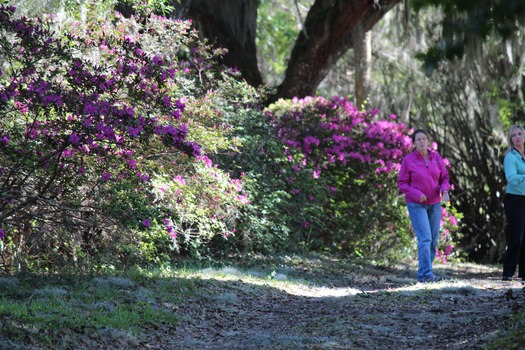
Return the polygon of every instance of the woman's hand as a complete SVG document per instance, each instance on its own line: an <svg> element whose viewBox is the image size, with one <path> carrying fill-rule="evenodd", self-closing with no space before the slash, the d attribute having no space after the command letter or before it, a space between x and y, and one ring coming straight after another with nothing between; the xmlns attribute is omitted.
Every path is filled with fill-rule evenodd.
<svg viewBox="0 0 525 350"><path fill-rule="evenodd" d="M450 201L450 197L448 191L443 191L442 196L444 202L448 202Z"/></svg>
<svg viewBox="0 0 525 350"><path fill-rule="evenodd" d="M427 199L427 197L423 194L422 194L419 201L421 202L419 203L422 203L426 201Z"/></svg>

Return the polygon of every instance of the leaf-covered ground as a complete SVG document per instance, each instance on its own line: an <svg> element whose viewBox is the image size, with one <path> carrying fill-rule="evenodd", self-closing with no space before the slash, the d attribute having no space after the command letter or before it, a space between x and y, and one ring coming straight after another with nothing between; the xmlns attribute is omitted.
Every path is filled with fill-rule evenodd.
<svg viewBox="0 0 525 350"><path fill-rule="evenodd" d="M106 303L146 303L163 315L172 314L177 317L177 322L168 322L164 316L156 321L146 320L135 330L69 326L67 318L52 331L28 324L24 325L12 314L1 313L0 346L11 349L282 349L482 349L503 334L498 332L509 329L513 315L524 311L525 300L522 281L502 282L499 268L465 264L437 265L437 271L446 277L445 281L432 284L415 283L415 266L411 264L390 267L346 262L317 257L308 259L281 258L268 265L265 261L241 268L233 264L220 267L195 269L148 278L92 279L97 288L104 286L120 293ZM82 295L73 293L74 288L69 281L62 288L62 298L81 298L94 289L86 288ZM34 298L45 284L45 279L35 284L35 290L26 290L21 297ZM7 290L9 277L3 277L3 291ZM47 344L42 341L41 332L48 332ZM90 309L90 305L84 303L79 309ZM508 343L508 348L519 348Z"/></svg>
<svg viewBox="0 0 525 350"><path fill-rule="evenodd" d="M522 286L520 282L503 282L499 280L499 270L477 266L457 266L438 269L449 279L435 284L418 284L413 280L414 267L383 268L365 267L336 271L315 271L316 266L309 268L303 266L305 277L311 276L319 282L315 284L299 284L291 283L260 285L244 281L242 277L227 283L212 282L208 287L209 296L193 298L184 309L185 319L177 329L176 339L171 340L174 348L186 346L197 349L480 349L500 330L505 329L512 314L523 306ZM235 274L235 270L223 269L208 272L212 274ZM274 278L285 280L288 276L275 274Z"/></svg>

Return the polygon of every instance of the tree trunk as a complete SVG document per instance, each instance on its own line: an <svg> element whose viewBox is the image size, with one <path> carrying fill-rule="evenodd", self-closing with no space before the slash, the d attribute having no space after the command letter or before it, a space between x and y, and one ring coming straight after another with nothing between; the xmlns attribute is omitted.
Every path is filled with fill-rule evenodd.
<svg viewBox="0 0 525 350"><path fill-rule="evenodd" d="M315 94L318 85L324 78L333 64L349 49L353 47L353 37L357 26L361 24L363 31L368 31L395 5L401 0L316 0L308 14L305 23L305 30L300 33L290 58L285 78L273 99L283 98L302 97Z"/></svg>
<svg viewBox="0 0 525 350"><path fill-rule="evenodd" d="M369 31L387 12L402 0L316 0L305 19L304 28L300 33L293 48L285 77L274 96L270 96L269 103L281 98L302 97L315 94L317 87L340 57L354 44L354 33L358 25L365 32ZM213 43L230 51L224 58L223 63L229 66L238 68L247 82L254 87L262 84L262 78L258 68L255 41L258 0L223 0L219 1L201 0L185 0L184 3L189 4L188 16L193 20L197 29Z"/></svg>
<svg viewBox="0 0 525 350"><path fill-rule="evenodd" d="M204 37L208 38L211 43L217 46L228 49L228 53L224 55L222 63L230 67L238 68L245 80L251 85L256 87L262 84L262 78L258 68L255 39L256 37L257 9L259 4L259 0L190 0L189 5L188 16L192 19L194 25Z"/></svg>
<svg viewBox="0 0 525 350"><path fill-rule="evenodd" d="M364 109L366 100L369 97L371 81L371 31L365 31L362 26L362 24L357 25L353 35L354 47L355 75L355 103L358 108Z"/></svg>

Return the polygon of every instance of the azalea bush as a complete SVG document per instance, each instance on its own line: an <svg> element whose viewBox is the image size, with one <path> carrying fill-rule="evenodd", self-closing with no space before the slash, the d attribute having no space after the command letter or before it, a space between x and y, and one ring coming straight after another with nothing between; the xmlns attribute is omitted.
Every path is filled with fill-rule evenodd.
<svg viewBox="0 0 525 350"><path fill-rule="evenodd" d="M286 158L282 160L282 176L287 180L287 190L290 195L289 210L293 212L295 234L310 241L311 245L343 250L351 255L380 254L392 247L406 247L410 237L404 206L397 189L397 171L400 163L410 144L407 126L395 122L395 115L380 119L377 111L360 111L346 99L335 97L331 99L309 98L279 102L267 110L268 117L272 118L276 134L283 144Z"/></svg>
<svg viewBox="0 0 525 350"><path fill-rule="evenodd" d="M463 237L461 233L463 224L462 222L463 216L454 206L449 203L446 206L442 207L442 214L440 238L437 248L436 257L437 260L443 263L447 263L453 258L463 258L463 251L459 249L458 244Z"/></svg>
<svg viewBox="0 0 525 350"><path fill-rule="evenodd" d="M213 62L220 51L213 51L200 44L189 23L152 16L146 18L128 19L117 16L113 21L71 22L57 33L53 26L54 18L45 16L39 19L14 18L15 7L1 6L0 11L0 39L2 68L0 72L0 223L3 235L5 265L53 264L98 255L110 250L122 259L143 254L140 247L150 247L148 252L165 253L192 240L206 241L215 235L226 235L233 231L238 209L247 203L240 179L233 179L213 164L207 154L235 147L234 140L217 137L229 125L209 118L213 113L199 108L199 100L209 98L209 91L225 77L236 81L236 73L225 70Z"/></svg>
<svg viewBox="0 0 525 350"><path fill-rule="evenodd" d="M253 204L244 210L241 235L248 243L267 251L276 246L286 249L307 249L339 251L352 256L398 257L413 254L415 248L414 239L404 200L397 187L397 178L402 158L411 150L410 128L396 121L394 114L382 118L377 110L360 111L345 98L308 97L303 99L281 100L265 110L265 117L241 128L242 141L246 147L236 161L245 169L245 189L250 192ZM445 237L450 244L455 232L450 224ZM442 248L442 254L449 255L451 249ZM262 238L256 232L267 232Z"/></svg>
<svg viewBox="0 0 525 350"><path fill-rule="evenodd" d="M242 175L244 191L249 195L250 205L243 207L236 231L236 235L228 241L229 245L225 246L223 241L214 241L214 250L227 252L232 250L247 253L253 252L267 254L297 249L296 243L290 239L291 227L291 219L287 210L290 196L286 188L286 181L281 175L281 162L284 158L283 146L280 140L275 137L273 125L270 118L265 117L259 104L253 103L257 99L238 101L243 108L225 110L225 117L234 128L227 133L228 137L236 140L238 147L232 152L216 154L213 159L223 167L228 167L230 173L236 175ZM265 92L259 92L262 97ZM237 88L231 84L232 89Z"/></svg>

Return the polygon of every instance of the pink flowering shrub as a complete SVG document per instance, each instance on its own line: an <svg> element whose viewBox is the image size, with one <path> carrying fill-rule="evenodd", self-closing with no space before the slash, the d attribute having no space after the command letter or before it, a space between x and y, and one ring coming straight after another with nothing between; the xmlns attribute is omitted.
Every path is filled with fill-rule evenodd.
<svg viewBox="0 0 525 350"><path fill-rule="evenodd" d="M390 172L399 168L400 161L411 143L404 125L395 122L395 116L391 115L389 120L376 120L379 111L361 112L346 99L336 97L329 99L308 97L303 99L294 99L290 101L279 101L268 110L269 114L276 116L275 125L279 138L283 141L288 158L294 168L313 168L312 177L317 178L324 170L333 167L350 165L349 170L357 173L361 170L363 176L368 176L370 169L378 174Z"/></svg>
<svg viewBox="0 0 525 350"><path fill-rule="evenodd" d="M404 201L397 188L397 176L402 158L410 149L409 129L404 125L396 122L396 117L392 115L381 119L378 110L361 112L346 99L335 97L331 99L307 97L303 99L281 100L267 110L266 114L273 126L273 134L280 140L282 147L282 157L278 160L279 166L278 173L288 197L288 202L285 209L290 219L289 226L292 238L299 242L306 242L311 248L327 247L357 255L372 254L383 256L388 253L399 254L410 249L413 236Z"/></svg>
<svg viewBox="0 0 525 350"><path fill-rule="evenodd" d="M0 72L0 224L11 253L20 263L43 256L66 260L97 254L110 247L119 250L122 257L137 251L136 246L156 246L149 250L158 252L170 241L178 246L197 238L203 242L215 235L226 235L232 232L238 211L248 201L242 190L242 180L234 179L213 164L205 154L235 148L234 141L218 136L230 127L218 119L212 120L213 111L199 111L199 101L208 99L215 84L219 84L225 76L236 80L234 72L224 71L213 62L216 53L200 45L196 33L191 31L188 23L151 16L148 20L116 18L112 21L92 22L86 26L71 22L62 33L52 32L52 18L30 19L13 17L14 7L0 6L0 41L2 60L7 63ZM178 187L182 178L191 186ZM108 241L120 243L119 247L108 245ZM205 206L205 211L192 211Z"/></svg>
<svg viewBox="0 0 525 350"><path fill-rule="evenodd" d="M442 216L440 236L440 241L439 239L436 255L436 260L446 264L455 253L458 253L456 244L462 238L461 234L461 230L463 214L458 212L454 206L448 204L442 208Z"/></svg>

